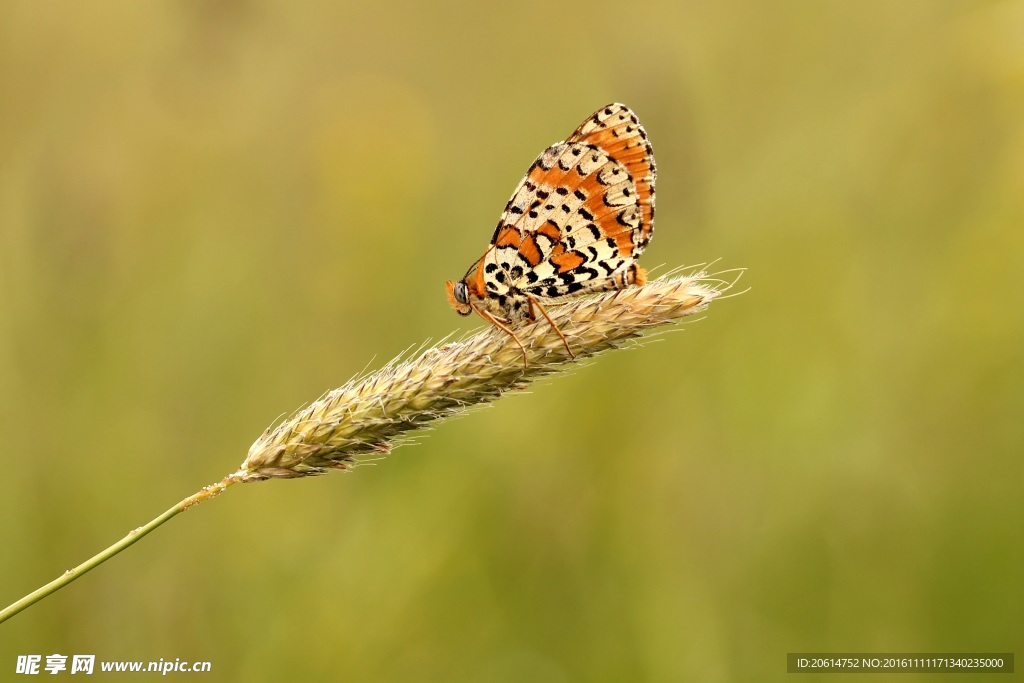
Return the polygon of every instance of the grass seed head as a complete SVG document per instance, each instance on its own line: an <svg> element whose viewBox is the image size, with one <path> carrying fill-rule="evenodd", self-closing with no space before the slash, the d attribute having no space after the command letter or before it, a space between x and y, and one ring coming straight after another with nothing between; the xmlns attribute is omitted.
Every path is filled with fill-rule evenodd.
<svg viewBox="0 0 1024 683"><path fill-rule="evenodd" d="M293 478L325 473L331 469L350 469L363 458L385 454L417 429L494 400L506 392L523 388L533 380L569 367L573 362L556 331L542 318L515 331L526 347L528 363L524 369L522 350L507 334L495 328L484 329L461 341L434 346L410 360L395 359L380 370L335 389L265 433L252 446L239 471L234 475L244 481L272 478ZM574 300L548 309L553 321L567 338L577 361L613 349L655 327L666 325L702 310L728 286L699 273L691 276L659 278L637 287Z"/></svg>

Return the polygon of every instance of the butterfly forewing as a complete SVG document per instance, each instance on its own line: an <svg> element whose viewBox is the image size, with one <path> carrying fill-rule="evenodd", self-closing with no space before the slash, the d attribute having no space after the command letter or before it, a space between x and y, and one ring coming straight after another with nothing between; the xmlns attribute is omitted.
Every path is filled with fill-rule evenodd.
<svg viewBox="0 0 1024 683"><path fill-rule="evenodd" d="M594 145L625 166L637 189L636 205L642 210L640 244L643 249L651 238L654 224L654 191L656 171L652 148L645 131L634 112L624 105L614 104L596 112L581 125L567 141L572 142L578 141Z"/></svg>

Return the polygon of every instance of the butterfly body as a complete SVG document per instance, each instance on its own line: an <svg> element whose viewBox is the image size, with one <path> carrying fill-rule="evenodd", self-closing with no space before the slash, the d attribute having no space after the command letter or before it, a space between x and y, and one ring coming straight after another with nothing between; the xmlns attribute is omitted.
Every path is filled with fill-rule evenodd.
<svg viewBox="0 0 1024 683"><path fill-rule="evenodd" d="M462 316L475 311L514 336L509 327L537 319L537 313L572 296L618 289L645 282L645 272L635 263L649 242L653 231L655 166L651 146L635 114L622 104L610 104L591 115L567 140L554 144L539 155L513 193L493 233L489 248L459 282L447 282L449 301Z"/></svg>

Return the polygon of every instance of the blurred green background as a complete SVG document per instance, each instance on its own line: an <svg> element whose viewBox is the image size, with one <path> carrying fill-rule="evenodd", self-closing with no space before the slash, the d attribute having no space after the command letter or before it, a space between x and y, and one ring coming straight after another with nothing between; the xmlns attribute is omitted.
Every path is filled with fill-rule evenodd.
<svg viewBox="0 0 1024 683"><path fill-rule="evenodd" d="M13 601L239 465L252 441L276 418L420 341L476 326L448 309L442 286L480 256L507 197L536 155L609 100L629 103L647 127L659 162L657 232L643 263L671 267L721 259L718 268L747 267L748 294L712 305L704 319L639 350L617 353L439 428L378 464L347 475L247 485L178 518L108 564L0 626L0 677L12 676L16 654L91 653L108 660L211 660L209 680L486 681L782 681L787 651L1024 651L1024 465L1024 3L905 0L753 2L302 3L192 2L9 2L0 6L0 481L0 604Z"/></svg>

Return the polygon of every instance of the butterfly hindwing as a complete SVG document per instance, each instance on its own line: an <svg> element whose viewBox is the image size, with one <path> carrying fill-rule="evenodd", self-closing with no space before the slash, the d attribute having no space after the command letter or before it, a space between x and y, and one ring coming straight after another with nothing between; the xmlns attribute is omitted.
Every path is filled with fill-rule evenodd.
<svg viewBox="0 0 1024 683"><path fill-rule="evenodd" d="M552 145L537 158L513 194L497 226L488 257L502 281L494 286L511 287L547 299L588 291L619 288L630 283L627 271L647 245L653 228L654 163L646 135L633 113L623 105L609 105L588 118L567 141Z"/></svg>

